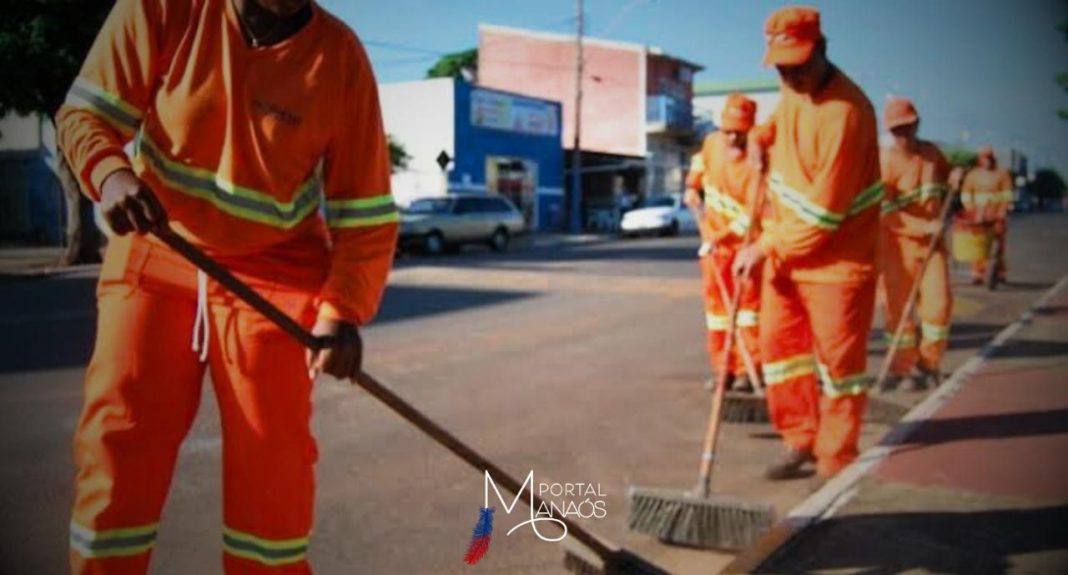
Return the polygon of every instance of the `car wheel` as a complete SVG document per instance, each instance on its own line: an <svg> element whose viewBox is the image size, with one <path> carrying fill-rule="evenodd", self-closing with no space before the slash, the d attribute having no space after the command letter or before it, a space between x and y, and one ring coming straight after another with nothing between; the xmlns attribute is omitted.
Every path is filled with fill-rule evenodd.
<svg viewBox="0 0 1068 575"><path fill-rule="evenodd" d="M507 229L499 226L494 232L489 241L490 248L494 251L499 252L505 251L508 247L510 238Z"/></svg>
<svg viewBox="0 0 1068 575"><path fill-rule="evenodd" d="M443 235L438 231L432 231L425 236L423 242L423 249L427 254L438 255L444 252L446 247Z"/></svg>
<svg viewBox="0 0 1068 575"><path fill-rule="evenodd" d="M679 224L677 220L672 220L671 224L663 230L662 235L671 237L678 236L680 232Z"/></svg>

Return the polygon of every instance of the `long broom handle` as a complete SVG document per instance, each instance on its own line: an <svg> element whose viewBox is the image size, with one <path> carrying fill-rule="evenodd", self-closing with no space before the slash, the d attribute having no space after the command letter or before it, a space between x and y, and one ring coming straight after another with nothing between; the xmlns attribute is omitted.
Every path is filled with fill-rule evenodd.
<svg viewBox="0 0 1068 575"><path fill-rule="evenodd" d="M745 368L755 389L762 393L762 385L753 359L748 347L749 342L744 331L738 331L738 336L743 340L739 347ZM692 215L697 223L703 240L710 243L713 235L701 213L696 207L689 206ZM718 270L713 270L713 276L722 300L729 306L733 298L729 293ZM733 314L734 307L728 307L728 315ZM729 364L729 356L725 361L724 370Z"/></svg>
<svg viewBox="0 0 1068 575"><path fill-rule="evenodd" d="M895 327L891 343L880 367L874 387L877 390L881 388L888 376L890 368L902 341L905 328L914 309L918 296L923 277L937 247L939 242L942 241L948 220L948 216L956 197L957 189L951 188L940 211L938 231L929 239L924 256L917 268L917 273L911 284L905 307Z"/></svg>
<svg viewBox="0 0 1068 575"><path fill-rule="evenodd" d="M165 243L277 325L308 348L317 351L330 346L331 340L315 336L248 286L226 269L168 227L155 234ZM515 478L465 444L367 373L361 372L356 380L357 384L400 416L477 470L489 472L495 480L516 496L521 496L525 488ZM588 531L566 517L559 517L560 521L567 527L568 532L605 561L615 550ZM540 509L546 502L531 489L530 494L536 509Z"/></svg>
<svg viewBox="0 0 1068 575"><path fill-rule="evenodd" d="M728 376L725 369L718 374L705 436L700 465L697 489L699 497L708 497L711 490L711 476L720 426ZM763 207L765 190L762 177L755 177L753 185L757 187L756 199L750 209L750 223L743 238L743 249L751 244L752 235L759 215ZM737 312L746 283L741 281L731 300L732 304L730 309L725 350L725 357L729 357L732 352L737 324Z"/></svg>

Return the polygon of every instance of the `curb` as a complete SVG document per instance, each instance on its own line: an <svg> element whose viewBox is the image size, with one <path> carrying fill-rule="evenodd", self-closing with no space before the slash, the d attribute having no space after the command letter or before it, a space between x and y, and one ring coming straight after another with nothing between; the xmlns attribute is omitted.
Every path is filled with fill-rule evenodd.
<svg viewBox="0 0 1068 575"><path fill-rule="evenodd" d="M1033 303L1013 322L1004 328L974 356L963 364L929 396L906 413L899 423L876 445L863 452L858 459L829 481L819 490L795 507L766 534L740 553L720 573L751 573L756 571L775 554L787 548L793 539L807 529L832 516L857 493L857 483L872 470L880 464L920 426L966 385L992 355L1021 329L1032 321L1036 310L1042 307L1068 285L1067 274Z"/></svg>

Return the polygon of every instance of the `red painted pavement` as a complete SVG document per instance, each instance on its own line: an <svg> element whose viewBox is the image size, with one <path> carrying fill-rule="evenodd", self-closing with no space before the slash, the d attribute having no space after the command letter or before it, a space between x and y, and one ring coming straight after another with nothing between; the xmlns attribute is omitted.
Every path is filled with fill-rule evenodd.
<svg viewBox="0 0 1068 575"><path fill-rule="evenodd" d="M976 375L929 420L921 425L875 472L876 477L896 482L954 488L989 494L1068 501L1068 312L1068 294L1062 293L1044 306L1048 313L1037 313L1031 326L1026 326L1007 342L1004 356L999 350ZM1049 333L1057 334L1054 342Z"/></svg>

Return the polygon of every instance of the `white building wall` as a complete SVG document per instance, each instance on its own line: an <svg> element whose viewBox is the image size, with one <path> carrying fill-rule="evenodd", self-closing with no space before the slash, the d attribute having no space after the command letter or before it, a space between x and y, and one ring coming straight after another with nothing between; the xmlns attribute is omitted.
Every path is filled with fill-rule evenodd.
<svg viewBox="0 0 1068 575"><path fill-rule="evenodd" d="M454 80L449 78L379 85L381 107L385 131L404 147L411 157L407 169L394 172L391 181L393 195L399 205L406 206L416 198L445 195L446 177L436 162L437 157L443 150L451 157L455 157L455 99Z"/></svg>
<svg viewBox="0 0 1068 575"><path fill-rule="evenodd" d="M694 114L696 118L712 120L717 127L720 122L727 98L727 94L718 95L695 96L693 100ZM763 91L761 92L749 93L745 95L757 102L757 120L758 124L765 122L770 116L781 98L781 94L777 91Z"/></svg>

